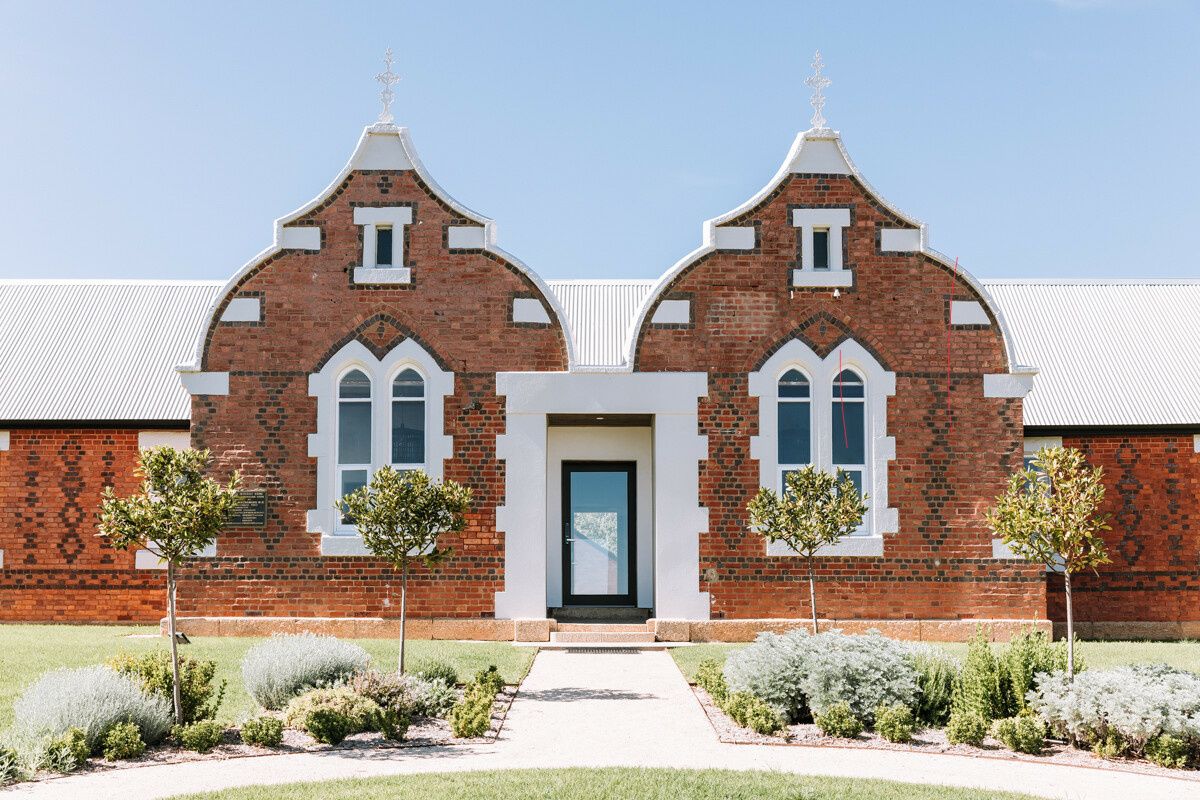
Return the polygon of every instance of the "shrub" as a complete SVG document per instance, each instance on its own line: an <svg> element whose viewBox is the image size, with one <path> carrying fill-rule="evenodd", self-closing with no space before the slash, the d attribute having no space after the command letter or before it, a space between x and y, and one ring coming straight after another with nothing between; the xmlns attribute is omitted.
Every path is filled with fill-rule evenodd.
<svg viewBox="0 0 1200 800"><path fill-rule="evenodd" d="M102 750L104 758L110 761L126 760L138 757L144 753L146 746L136 725L130 722L123 722L115 725L106 733L102 741Z"/></svg>
<svg viewBox="0 0 1200 800"><path fill-rule="evenodd" d="M875 730L881 737L890 742L897 743L905 743L911 741L916 725L913 712L909 707L901 705L893 705L891 706L881 706L875 710Z"/></svg>
<svg viewBox="0 0 1200 800"><path fill-rule="evenodd" d="M293 699L288 705L285 711L285 723L290 727L306 730L310 735L317 736L313 731L308 729L306 722L314 711L321 710L334 711L346 719L349 726L347 735L371 729L381 710L379 705L369 698L358 694L348 687L337 687L316 689Z"/></svg>
<svg viewBox="0 0 1200 800"><path fill-rule="evenodd" d="M960 675L952 705L953 712L973 713L988 721L1002 716L1006 716L1000 664L994 653L982 627L977 627L968 647L968 653Z"/></svg>
<svg viewBox="0 0 1200 800"><path fill-rule="evenodd" d="M389 707L380 709L378 713L373 727L383 734L384 738L394 741L402 741L411 723L411 717L406 713Z"/></svg>
<svg viewBox="0 0 1200 800"><path fill-rule="evenodd" d="M302 635L278 635L251 648L245 655L242 665L243 680L249 694L264 708L275 710L282 708L292 699L312 689L329 687L345 681L368 668L370 663L370 655L359 646L328 636Z"/></svg>
<svg viewBox="0 0 1200 800"><path fill-rule="evenodd" d="M352 677L346 686L353 692L370 699L383 709L392 709L398 712L409 713L414 705L413 686L417 679L411 676L402 675L394 672L384 673L377 670L367 670Z"/></svg>
<svg viewBox="0 0 1200 800"><path fill-rule="evenodd" d="M728 686L722 670L721 664L715 659L706 659L699 664L696 674L696 681L699 686L706 691L717 705L721 705L725 700L728 694Z"/></svg>
<svg viewBox="0 0 1200 800"><path fill-rule="evenodd" d="M44 737L40 743L40 750L33 765L34 769L42 769L63 774L72 772L85 764L92 751L87 742L86 733L80 728L72 727L59 735Z"/></svg>
<svg viewBox="0 0 1200 800"><path fill-rule="evenodd" d="M1165 734L1191 742L1200 741L1200 675L1162 665L1140 665L1102 670L1089 670L1076 676L1074 682L1069 681L1065 673L1043 676L1028 697L1029 706L1058 734L1090 747L1097 753L1110 757L1141 754L1150 740Z"/></svg>
<svg viewBox="0 0 1200 800"><path fill-rule="evenodd" d="M219 744L224 730L223 726L213 720L205 720L188 725L175 727L172 731L173 735L184 749L201 753L207 753Z"/></svg>
<svg viewBox="0 0 1200 800"><path fill-rule="evenodd" d="M1046 731L1044 723L1038 718L1028 715L1020 715L999 720L993 724L991 732L992 736L1000 741L1011 750L1036 755L1041 753L1044 748Z"/></svg>
<svg viewBox="0 0 1200 800"><path fill-rule="evenodd" d="M739 693L727 694L721 708L737 724L764 735L772 735L783 729L784 721L777 711L760 699L748 693Z"/></svg>
<svg viewBox="0 0 1200 800"><path fill-rule="evenodd" d="M952 744L967 744L975 746L981 745L988 733L988 720L979 712L971 710L955 710L950 715L946 728L947 739Z"/></svg>
<svg viewBox="0 0 1200 800"><path fill-rule="evenodd" d="M861 733L864 727L861 719L856 716L849 703L842 701L829 706L823 713L815 715L815 722L825 736L856 739Z"/></svg>
<svg viewBox="0 0 1200 800"><path fill-rule="evenodd" d="M1187 767L1190 760L1190 748L1187 742L1180 738L1167 734L1162 734L1148 741L1145 747L1145 755L1150 762L1163 767L1179 769Z"/></svg>
<svg viewBox="0 0 1200 800"><path fill-rule="evenodd" d="M332 708L317 708L307 714L303 721L303 727L316 741L327 744L336 745L340 743L350 734L356 732L356 722L346 715Z"/></svg>
<svg viewBox="0 0 1200 800"><path fill-rule="evenodd" d="M15 750L5 747L0 747L0 787L12 783L20 781L24 778L24 772L21 766L18 754Z"/></svg>
<svg viewBox="0 0 1200 800"><path fill-rule="evenodd" d="M834 630L810 636L800 629L783 635L763 634L750 646L731 655L724 671L731 692L747 691L784 713L788 721L800 721L806 708L815 716L838 703L847 702L856 718L869 721L877 706L894 704L911 705L917 695L917 674L903 646L874 632L863 635L846 635Z"/></svg>
<svg viewBox="0 0 1200 800"><path fill-rule="evenodd" d="M45 674L22 694L14 705L15 728L25 733L29 740L39 737L58 737L73 727L83 730L89 753L95 751L104 734L119 722L132 722L138 726L143 741L150 744L160 741L171 728L171 707L161 698L147 695L137 681L106 666L61 669Z"/></svg>
<svg viewBox="0 0 1200 800"><path fill-rule="evenodd" d="M950 714L960 671L960 664L943 649L928 645L909 645L910 660L916 670L918 691L915 703L915 714L918 720L927 725L940 727L944 725Z"/></svg>
<svg viewBox="0 0 1200 800"><path fill-rule="evenodd" d="M460 738L484 736L490 728L491 712L495 696L479 688L468 688L462 699L450 710L449 718L453 735Z"/></svg>
<svg viewBox="0 0 1200 800"><path fill-rule="evenodd" d="M456 689L439 679L429 680L418 678L410 678L409 688L412 702L411 715L445 718L458 700L458 695Z"/></svg>
<svg viewBox="0 0 1200 800"><path fill-rule="evenodd" d="M241 738L246 744L263 747L277 747L282 743L283 733L283 722L275 717L265 715L245 721L241 729Z"/></svg>
<svg viewBox="0 0 1200 800"><path fill-rule="evenodd" d="M1053 642L1047 633L1040 631L1026 631L1012 638L998 659L1001 674L1002 694L1002 713L1009 716L1018 715L1027 708L1026 696L1035 684L1035 680L1039 674L1051 674L1065 671L1067 667L1066 641ZM1081 660L1076 655L1076 672L1083 670Z"/></svg>
<svg viewBox="0 0 1200 800"><path fill-rule="evenodd" d="M436 660L424 660L417 663L412 671L415 676L427 681L440 680L452 687L457 686L459 679L457 671L454 666L444 661Z"/></svg>
<svg viewBox="0 0 1200 800"><path fill-rule="evenodd" d="M184 724L214 718L225 692L226 683L223 679L217 684L213 684L217 665L216 661L180 656L180 679L181 701ZM108 661L108 665L119 672L138 679L146 693L163 698L169 704L173 704L173 692L172 669L170 651L157 649L139 655L121 654Z"/></svg>
<svg viewBox="0 0 1200 800"><path fill-rule="evenodd" d="M495 665L490 665L485 669L478 671L473 679L473 683L482 687L489 691L494 695L502 691L505 685L503 679Z"/></svg>

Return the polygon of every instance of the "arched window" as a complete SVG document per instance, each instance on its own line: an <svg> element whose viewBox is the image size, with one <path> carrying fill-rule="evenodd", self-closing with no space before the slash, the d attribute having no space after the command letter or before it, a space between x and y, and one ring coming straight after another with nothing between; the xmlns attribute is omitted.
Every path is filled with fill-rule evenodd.
<svg viewBox="0 0 1200 800"><path fill-rule="evenodd" d="M812 463L811 387L808 378L797 369L789 369L778 381L778 456L777 461L780 472L780 484L781 488L788 473L802 466Z"/></svg>
<svg viewBox="0 0 1200 800"><path fill-rule="evenodd" d="M342 377L338 385L337 455L339 498L367 483L372 463L372 385L369 377L360 369L353 369Z"/></svg>
<svg viewBox="0 0 1200 800"><path fill-rule="evenodd" d="M423 468L425 463L425 381L417 371L407 367L395 377L392 383L391 464L400 468Z"/></svg>
<svg viewBox="0 0 1200 800"><path fill-rule="evenodd" d="M849 474L861 494L863 490L867 458L865 418L865 385L862 376L850 369L844 369L834 378L832 390L831 439L832 464L834 468L841 468Z"/></svg>

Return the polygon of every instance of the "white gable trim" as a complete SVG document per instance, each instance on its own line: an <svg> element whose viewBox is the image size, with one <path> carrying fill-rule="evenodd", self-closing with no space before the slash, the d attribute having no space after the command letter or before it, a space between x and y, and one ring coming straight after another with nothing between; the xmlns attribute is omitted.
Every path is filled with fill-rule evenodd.
<svg viewBox="0 0 1200 800"><path fill-rule="evenodd" d="M425 168L414 148L407 128L378 122L364 129L353 154L337 176L314 198L299 208L275 220L273 243L247 262L227 281L210 306L196 338L191 361L178 366L180 372L198 372L201 368L206 337L224 300L253 269L285 248L285 241L294 242L291 236L285 237L284 228L315 209L328 199L355 169L414 170L429 190L459 215L482 226L482 243L478 246L508 262L536 285L553 311L562 331L566 343L569 369L576 364L575 348L565 313L556 297L542 278L520 260L496 245L494 221L462 205L441 187Z"/></svg>

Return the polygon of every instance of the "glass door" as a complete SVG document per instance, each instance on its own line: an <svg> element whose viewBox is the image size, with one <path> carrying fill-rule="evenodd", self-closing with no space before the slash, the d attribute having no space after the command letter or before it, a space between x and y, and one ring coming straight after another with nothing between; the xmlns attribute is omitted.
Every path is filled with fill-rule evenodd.
<svg viewBox="0 0 1200 800"><path fill-rule="evenodd" d="M636 464L632 462L563 462L563 571L564 605L636 605L635 533L636 527Z"/></svg>

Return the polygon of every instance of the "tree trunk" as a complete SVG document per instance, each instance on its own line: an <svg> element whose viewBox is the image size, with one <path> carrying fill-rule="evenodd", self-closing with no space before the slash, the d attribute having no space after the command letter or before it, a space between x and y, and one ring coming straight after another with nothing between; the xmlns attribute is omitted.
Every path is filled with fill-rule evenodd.
<svg viewBox="0 0 1200 800"><path fill-rule="evenodd" d="M408 571L407 560L403 560L401 567L402 574L401 593L400 626L399 657L399 672L403 675L405 667L405 639L406 605L407 575Z"/></svg>
<svg viewBox="0 0 1200 800"><path fill-rule="evenodd" d="M168 629L171 647L173 690L173 704L175 721L176 725L183 725L183 717L181 696L179 659L176 626L176 583L174 571L175 566L173 561L168 560L167 565L168 600Z"/></svg>
<svg viewBox="0 0 1200 800"><path fill-rule="evenodd" d="M1073 682L1074 672L1074 633L1071 576L1069 572L1064 572L1066 609L1067 617L1067 659L1068 663L1067 668L1069 681Z"/></svg>
<svg viewBox="0 0 1200 800"><path fill-rule="evenodd" d="M807 562L810 593L810 604L812 616L812 626L814 635L818 634L818 619L815 595L815 581L813 563L813 557L809 556Z"/></svg>

